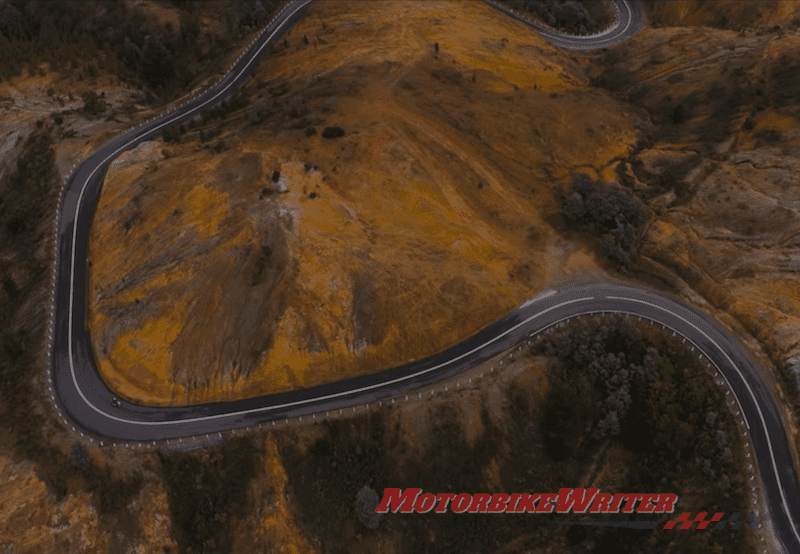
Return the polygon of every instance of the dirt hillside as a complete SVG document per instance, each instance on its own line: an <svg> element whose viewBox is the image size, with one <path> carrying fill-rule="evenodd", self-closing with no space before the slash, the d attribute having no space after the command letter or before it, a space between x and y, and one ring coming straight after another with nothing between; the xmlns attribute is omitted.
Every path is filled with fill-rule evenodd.
<svg viewBox="0 0 800 554"><path fill-rule="evenodd" d="M199 132L187 131L179 144L156 142L119 158L107 175L91 237L91 327L101 371L114 390L139 401L165 404L236 398L307 386L384 368L430 355L476 332L531 296L564 267L594 266L577 241L564 241L545 220L556 208L550 187L578 169L613 179L612 160L627 156L637 137L637 114L606 93L591 89L577 58L555 49L526 27L479 3L413 2L325 2L314 5L273 54L265 56L246 89L250 105L233 113L211 142L198 141ZM339 126L345 136L323 138L324 128Z"/></svg>

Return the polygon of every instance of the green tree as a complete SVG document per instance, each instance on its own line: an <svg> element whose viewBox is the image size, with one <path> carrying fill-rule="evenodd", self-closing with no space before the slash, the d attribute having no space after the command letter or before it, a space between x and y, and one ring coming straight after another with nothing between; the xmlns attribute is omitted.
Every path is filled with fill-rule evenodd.
<svg viewBox="0 0 800 554"><path fill-rule="evenodd" d="M140 72L141 77L147 85L157 89L163 89L166 85L175 75L175 60L173 55L165 47L161 40L157 37L151 37L143 48Z"/></svg>

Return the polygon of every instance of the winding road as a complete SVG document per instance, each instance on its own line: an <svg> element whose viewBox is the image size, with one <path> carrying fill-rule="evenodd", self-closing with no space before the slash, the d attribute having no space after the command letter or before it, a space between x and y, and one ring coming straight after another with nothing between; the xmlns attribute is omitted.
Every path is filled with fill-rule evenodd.
<svg viewBox="0 0 800 554"><path fill-rule="evenodd" d="M719 372L743 417L756 455L759 476L774 528L786 552L800 552L800 497L783 423L774 399L758 376L755 364L743 346L712 318L653 291L606 283L575 286L539 295L474 336L427 359L376 373L311 388L245 400L178 407L147 407L123 401L112 405L114 394L99 376L87 328L87 243L91 223L107 166L121 153L158 136L163 129L197 116L202 108L214 106L231 93L232 87L244 81L255 67L261 54L303 15L312 0L296 0L288 4L260 34L219 83L173 111L117 136L78 166L65 183L59 202L52 289L50 397L64 423L78 433L88 435L98 442L124 446L209 441L233 429L259 427L298 417L322 418L332 412L360 410L364 405L400 402L411 396L422 397L421 388L435 386L444 391L441 381L455 378L458 387L461 373L512 348L519 348L533 336L576 316L608 312L628 314L670 328ZM637 2L614 0L618 16L617 23L602 33L581 37L569 37L537 28L549 40L565 48L584 49L605 47L632 36L642 23L642 11ZM527 24L535 25L497 5L490 4Z"/></svg>

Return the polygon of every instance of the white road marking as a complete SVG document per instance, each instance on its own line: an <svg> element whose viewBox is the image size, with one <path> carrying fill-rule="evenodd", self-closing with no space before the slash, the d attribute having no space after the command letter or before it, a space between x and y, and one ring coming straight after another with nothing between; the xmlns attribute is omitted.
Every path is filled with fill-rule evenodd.
<svg viewBox="0 0 800 554"><path fill-rule="evenodd" d="M619 297L608 296L609 299L620 299L644 304L671 314L693 328L699 333L710 341L725 358L729 366L733 368L744 384L749 394L755 405L759 418L767 443L773 470L777 482L782 485L778 487L780 493L782 502L785 513L789 516L790 513L784 491L784 488L778 471L770 436L760 405L752 389L739 368L722 348L704 332L692 323L681 316L667 309L643 300ZM798 542L800 542L800 534L797 529L793 518L787 517L792 525L792 529ZM751 429L738 397L734 393L734 397L739 406L748 429ZM729 388L726 395L730 394L732 387L724 373L718 368Z"/></svg>
<svg viewBox="0 0 800 554"><path fill-rule="evenodd" d="M68 328L68 344L70 367L74 384L84 402L97 412L111 419L126 423L143 424L171 424L176 422L138 422L115 417L102 411L90 403L83 394L77 382L72 356L72 327L74 295L74 282L75 260L76 242L78 219L78 214L85 190L89 182L93 177L100 165L103 165L111 159L115 157L122 151L139 138L137 137L126 143L115 151L109 156L97 167L91 173L84 183L80 193L75 211L75 219L73 227L71 268L72 272L70 276L70 298ZM774 454L769 434L763 416L760 405L756 399L752 390L749 384L745 379L738 367L734 364L728 355L711 339L697 327L680 316L668 310L640 300L625 298L624 300L632 301L650 305L658 309L665 311L682 320L689 325L694 328L713 343L723 355L741 378L756 406L761 423L764 430L773 464L773 470L778 481L781 482L775 465ZM237 412L233 412L226 414L181 420L183 422L200 421L243 414L296 405L316 400L320 400L340 396L342 393L337 394L301 402L290 403L282 405ZM238 74L232 80L232 82L240 78L243 73L257 58L272 39L271 36L252 57L250 61L242 67ZM632 11L627 0L620 0L618 1L626 6L627 15L627 19L624 27L618 35L623 35L630 27L632 23ZM232 85L228 85L208 100L192 110L194 112L214 101L230 89ZM580 41L599 37L612 32L619 27L619 20L617 24L598 34L581 37ZM147 132L156 131L172 123L187 114L171 118L154 128ZM549 292L523 304L523 308L538 300L554 295L556 291L549 291ZM788 507L782 486L780 491L785 511L788 515ZM507 334L517 328L518 325L492 340L479 347L481 348ZM299 5L289 17L309 4L310 0ZM59 202L59 208L56 219L57 234L58 236L58 227L60 224L60 209L61 205ZM418 375L437 369L445 364L440 365L415 374ZM800 536L794 526L794 522L789 517L796 537L800 542ZM251 43L251 45L267 31L266 27ZM359 389L355 391L348 391L348 394L352 392L358 392L376 387L375 386ZM569 41L556 35L556 37L563 44L567 44ZM618 2L615 2L615 7L619 19L620 10ZM272 32L273 37L283 25L282 23ZM231 72L227 72L219 82L220 83L229 76ZM243 58L244 52L237 57L237 63ZM730 388L730 385L725 374L721 372L722 375ZM749 430L750 426L746 417L744 417L744 421ZM398 379L384 384L391 384L405 379ZM465 355L463 355L446 363L451 363L459 359ZM522 323L527 323L530 319L542 314L537 314ZM734 396L741 409L741 404L735 394ZM64 186L60 191L59 196L63 196ZM282 13L291 6L287 6L279 13ZM52 284L53 296L55 289L55 283ZM276 16L271 23L277 20L279 16ZM51 318L51 326L53 323L54 314ZM52 331L49 338L52 342ZM56 254L58 249L56 240ZM77 164L72 167L74 171ZM552 36L554 33L546 33ZM686 338L685 336L682 342L685 342ZM750 452L746 455L750 458ZM64 182L65 187L68 180ZM189 102L184 102L184 106ZM55 265L54 267L54 277L55 275ZM574 301L562 303L566 304ZM751 480L755 479L751 475ZM157 443L153 441L154 446ZM725 393L729 394L730 390ZM220 438L223 436L219 433ZM695 350L693 345L692 350ZM356 407L353 407L354 412ZM75 431L74 425L72 428ZM101 446L104 444L100 442ZM650 324L652 325L652 319ZM673 329L673 335L675 334Z"/></svg>

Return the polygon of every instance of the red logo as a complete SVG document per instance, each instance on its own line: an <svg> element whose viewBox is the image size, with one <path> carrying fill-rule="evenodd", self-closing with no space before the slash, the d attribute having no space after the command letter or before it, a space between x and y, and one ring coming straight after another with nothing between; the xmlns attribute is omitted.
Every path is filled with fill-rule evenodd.
<svg viewBox="0 0 800 554"><path fill-rule="evenodd" d="M408 488L404 491L398 488L385 488L381 504L376 508L376 512L426 513L432 510L438 513L445 513L449 509L455 513L553 513L602 513L632 513L638 501L637 513L672 513L678 497L670 493L638 494L626 493L620 494L600 493L598 488L561 488L558 493L538 493L534 494L520 493L478 493L473 495L466 493L445 493L441 494L425 493L419 488Z"/></svg>

